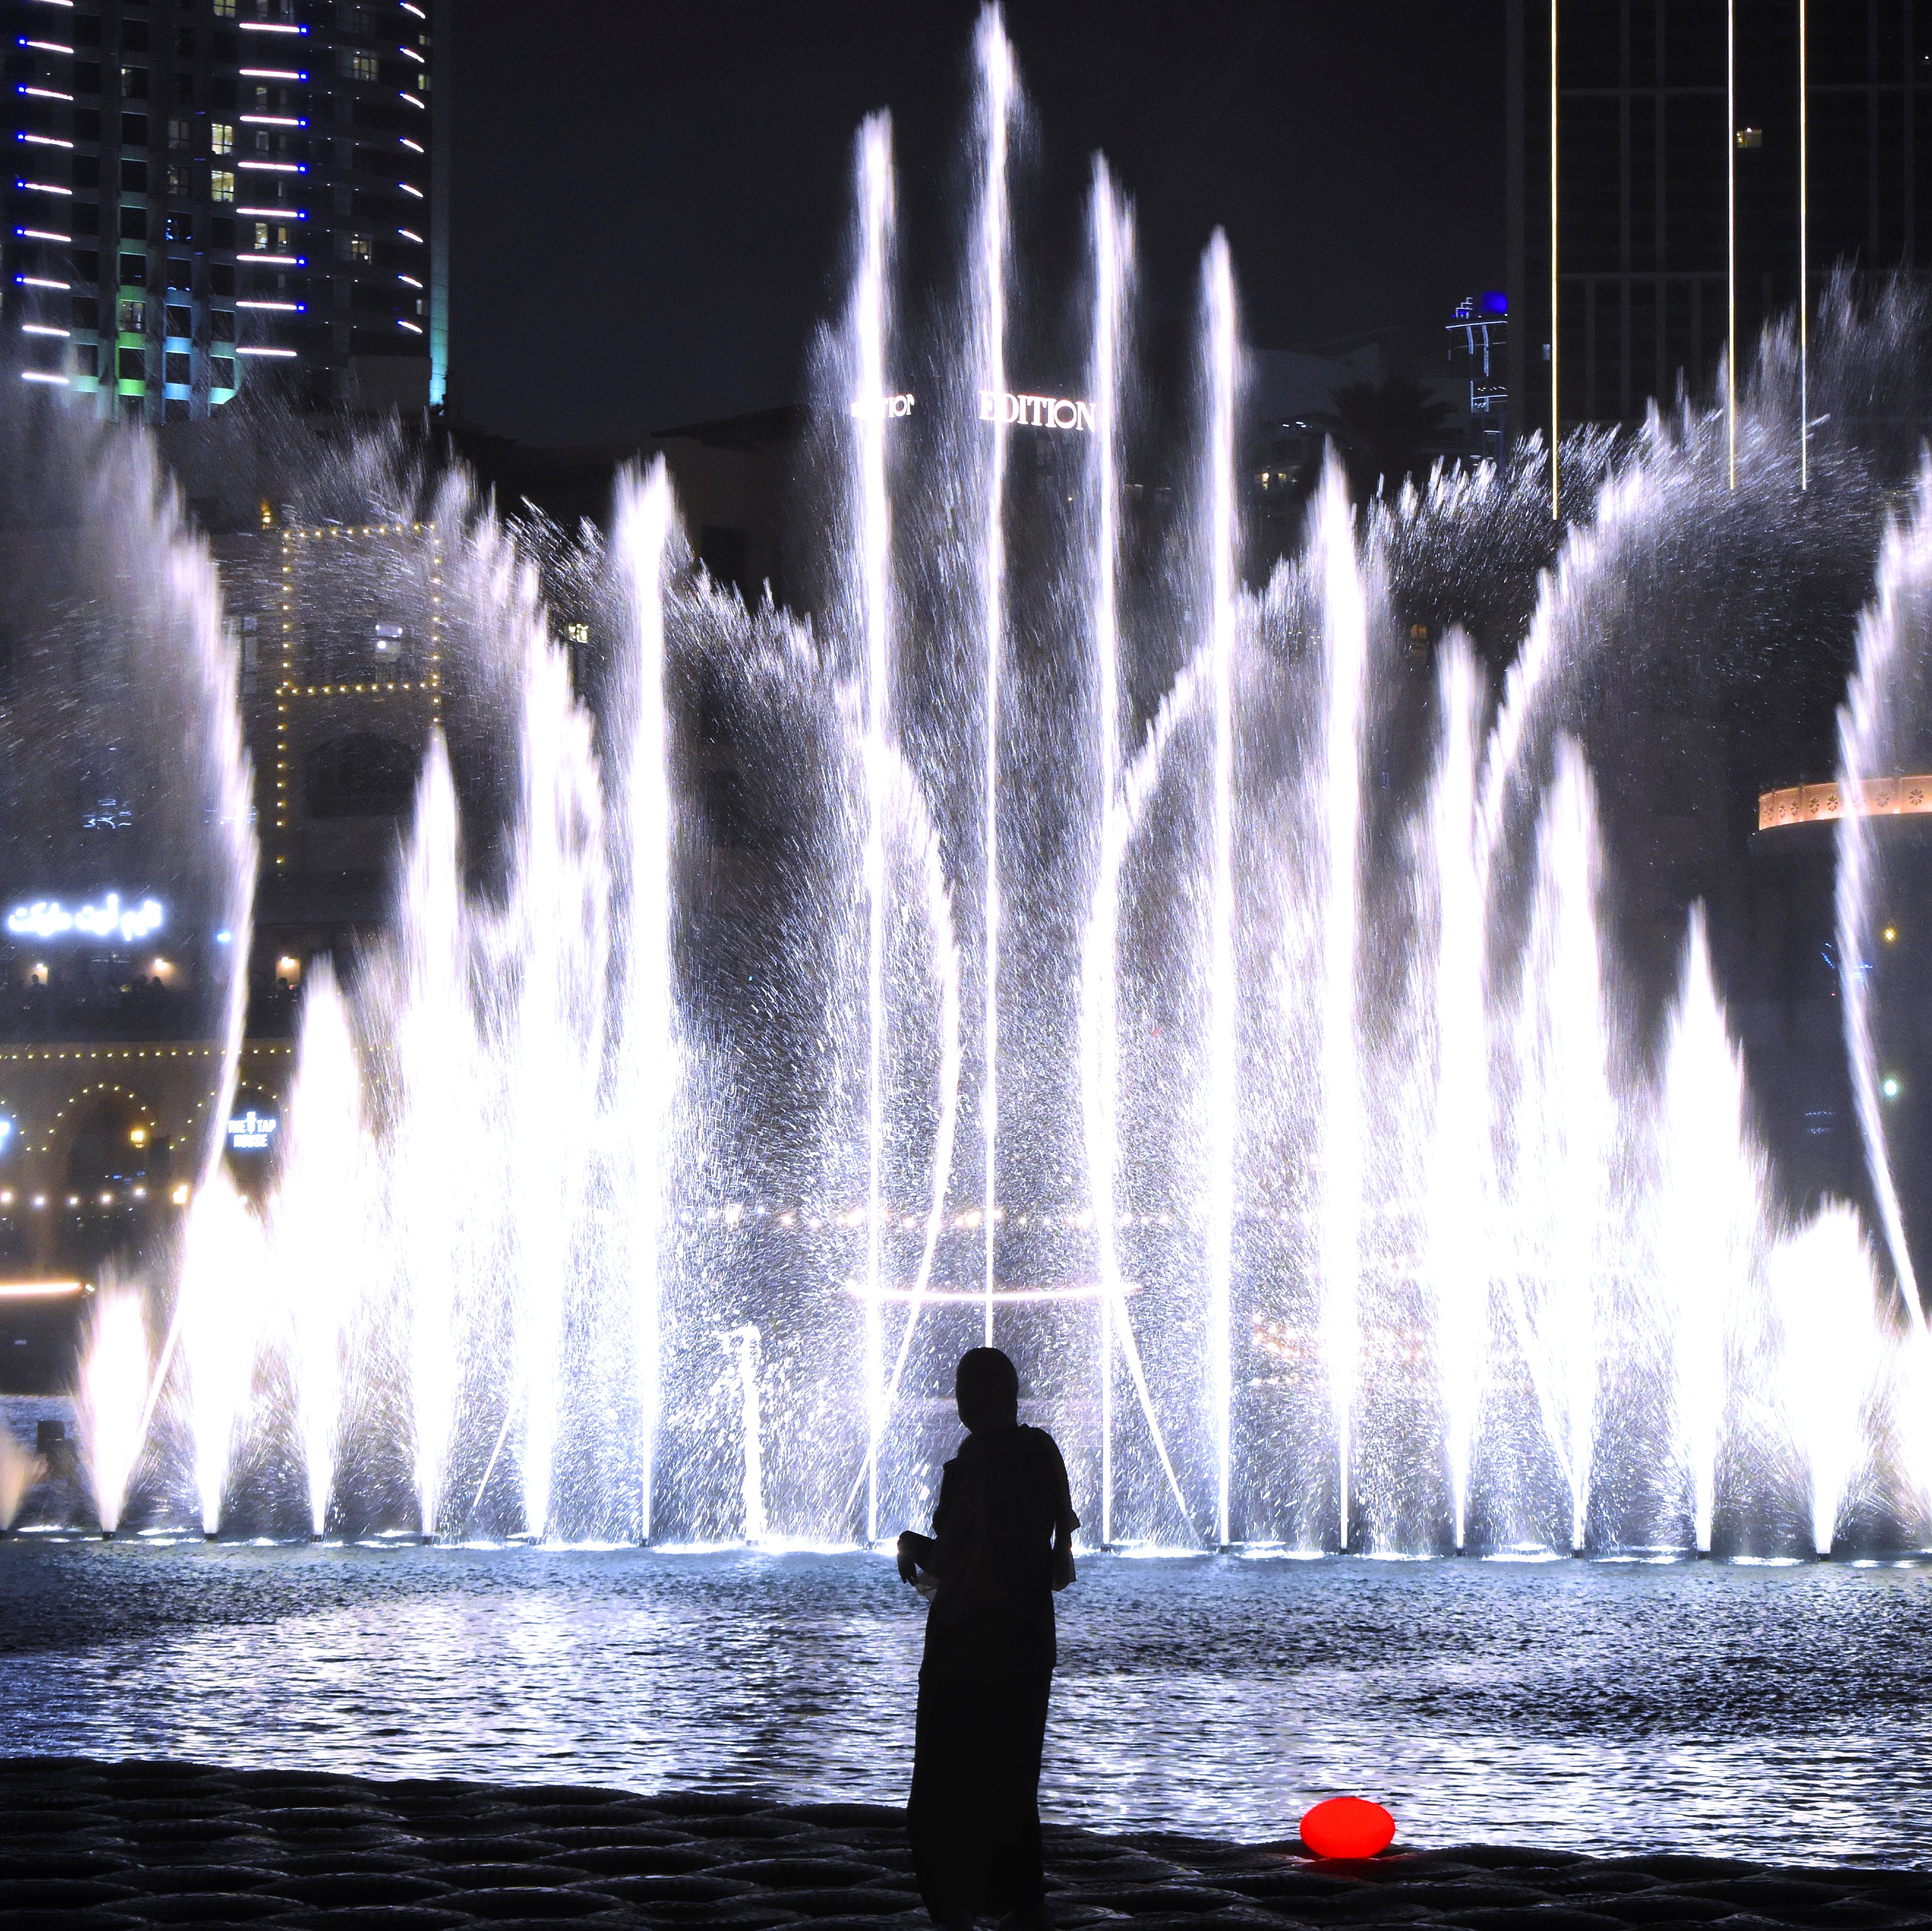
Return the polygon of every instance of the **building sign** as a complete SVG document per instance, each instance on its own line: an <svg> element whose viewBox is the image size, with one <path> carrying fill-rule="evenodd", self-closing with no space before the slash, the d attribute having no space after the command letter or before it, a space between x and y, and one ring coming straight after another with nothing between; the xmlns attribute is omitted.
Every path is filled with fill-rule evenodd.
<svg viewBox="0 0 1932 1931"><path fill-rule="evenodd" d="M118 893L110 891L99 904L81 904L70 911L57 899L42 899L14 907L6 916L6 929L12 935L45 940L74 936L100 938L116 937L128 943L144 939L160 929L165 920L161 903L152 898L124 906Z"/></svg>
<svg viewBox="0 0 1932 1931"><path fill-rule="evenodd" d="M1094 408L1091 401L982 389L979 392L980 420L1008 425L1091 432L1095 429Z"/></svg>
<svg viewBox="0 0 1932 1931"><path fill-rule="evenodd" d="M979 391L980 419L1012 425L1092 432L1096 427L1094 404L1088 401L983 389ZM850 413L854 419L866 419L877 415L888 419L902 419L913 414L916 398L910 392L884 395L874 402L861 397L852 403Z"/></svg>
<svg viewBox="0 0 1932 1931"><path fill-rule="evenodd" d="M229 1143L231 1152L259 1152L266 1150L279 1123L274 1116L258 1114L251 1108L243 1116L231 1117L226 1125Z"/></svg>

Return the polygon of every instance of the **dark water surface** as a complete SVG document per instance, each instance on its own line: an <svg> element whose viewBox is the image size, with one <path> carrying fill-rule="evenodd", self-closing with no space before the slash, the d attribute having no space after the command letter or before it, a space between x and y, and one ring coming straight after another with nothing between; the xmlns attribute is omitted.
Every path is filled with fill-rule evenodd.
<svg viewBox="0 0 1932 1931"><path fill-rule="evenodd" d="M1412 1844L1491 1839L1607 1851L1676 1848L1778 1860L1932 1860L1932 1572L1924 1568L1199 1559L1088 1558L1061 1608L1060 1658L1044 1782L1049 1815L1097 1827L1161 1827L1250 1839L1288 1835L1307 1803L1344 1789L1388 1803ZM84 1543L24 1536L0 1545L0 1754L158 1755L366 1773L753 1788L784 1798L903 1800L923 1604L874 1555Z"/></svg>

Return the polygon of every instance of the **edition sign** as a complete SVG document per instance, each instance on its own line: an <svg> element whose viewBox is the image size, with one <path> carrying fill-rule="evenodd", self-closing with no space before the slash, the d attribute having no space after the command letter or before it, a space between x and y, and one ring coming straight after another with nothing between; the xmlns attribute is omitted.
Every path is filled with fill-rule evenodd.
<svg viewBox="0 0 1932 1931"><path fill-rule="evenodd" d="M1090 401L983 389L980 392L980 420L1011 425L1092 432L1095 428L1094 407Z"/></svg>
<svg viewBox="0 0 1932 1931"><path fill-rule="evenodd" d="M876 416L889 419L901 419L911 416L916 399L911 392L887 394L869 403L864 397L855 399L850 410L854 419L863 419Z"/></svg>

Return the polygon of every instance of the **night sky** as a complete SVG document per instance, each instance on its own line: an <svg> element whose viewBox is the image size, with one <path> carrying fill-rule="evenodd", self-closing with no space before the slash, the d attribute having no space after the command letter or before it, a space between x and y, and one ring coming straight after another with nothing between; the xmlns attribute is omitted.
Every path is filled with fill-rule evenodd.
<svg viewBox="0 0 1932 1931"><path fill-rule="evenodd" d="M654 428L788 401L800 395L812 325L837 307L853 132L868 110L891 108L902 177L902 224L940 221L967 122L974 0L841 5L775 0L462 0L457 17L452 401L463 423L548 446L639 438ZM1504 250L1504 0L1094 4L1094 0L1016 0L1006 11L1031 107L1036 170L1030 206L1072 223L1097 147L1137 200L1144 300L1171 314L1192 304L1199 252L1216 223L1229 230L1251 341L1316 349L1358 332L1399 327L1415 353L1439 353L1440 323L1462 294L1502 283Z"/></svg>

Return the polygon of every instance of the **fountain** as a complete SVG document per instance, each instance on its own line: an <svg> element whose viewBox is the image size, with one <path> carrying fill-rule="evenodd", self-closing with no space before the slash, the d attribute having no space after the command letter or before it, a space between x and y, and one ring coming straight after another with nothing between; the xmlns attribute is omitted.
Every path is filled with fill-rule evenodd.
<svg viewBox="0 0 1932 1931"><path fill-rule="evenodd" d="M265 1467L296 1472L307 1533L350 1521L446 1536L872 1544L930 1504L957 1353L993 1341L1018 1358L1029 1409L1062 1438L1092 1535L1105 1545L1461 1551L1528 1542L1577 1553L1636 1539L1705 1551L1783 1509L1822 1554L1860 1507L1910 1530L1924 1508L1924 1317L1888 1149L1864 971L1882 842L1870 819L1843 819L1839 907L1846 1030L1874 1204L1787 1201L1758 1132L1705 911L1681 901L1632 939L1633 704L1666 674L1660 640L1722 604L1732 557L1766 537L1858 557L1879 495L1850 428L1815 428L1798 506L1792 345L1770 337L1732 425L1686 403L1624 444L1586 435L1563 451L1570 524L1549 530L1544 450L1357 505L1332 461L1308 500L1304 541L1256 582L1244 517L1244 370L1232 257L1217 233L1202 264L1196 392L1174 450L1136 368L1132 216L1104 161L1093 169L1081 339L1040 323L1058 296L1015 236L1021 79L997 10L976 35L976 192L950 287L902 288L890 123L859 134L850 300L814 358L827 595L814 623L718 589L691 563L663 464L620 479L609 539L503 526L452 480L434 504L441 634L474 699L466 737L432 733L398 872L392 929L343 983L311 969L278 1173L258 1204L207 1154L181 1243L99 1298L82 1380L82 1428L100 1524L190 1496L204 1530L274 1512L250 1488ZM1844 784L1916 766L1932 480L1886 542L1840 738ZM235 931L247 927L233 676L202 548L164 512L143 511L154 581L200 614L166 676L197 693L194 744ZM1493 688L1466 616L1437 626L1420 662L1396 610L1423 584L1532 578L1508 674ZM694 716L716 712L775 827L733 872L703 836ZM579 689L544 601L566 577L594 613L608 674ZM1805 372L1814 413L1880 334L1840 302ZM494 806L457 782L470 758L512 773ZM94 458L110 479L150 460L118 440ZM240 1006L219 1027L232 1090Z"/></svg>

